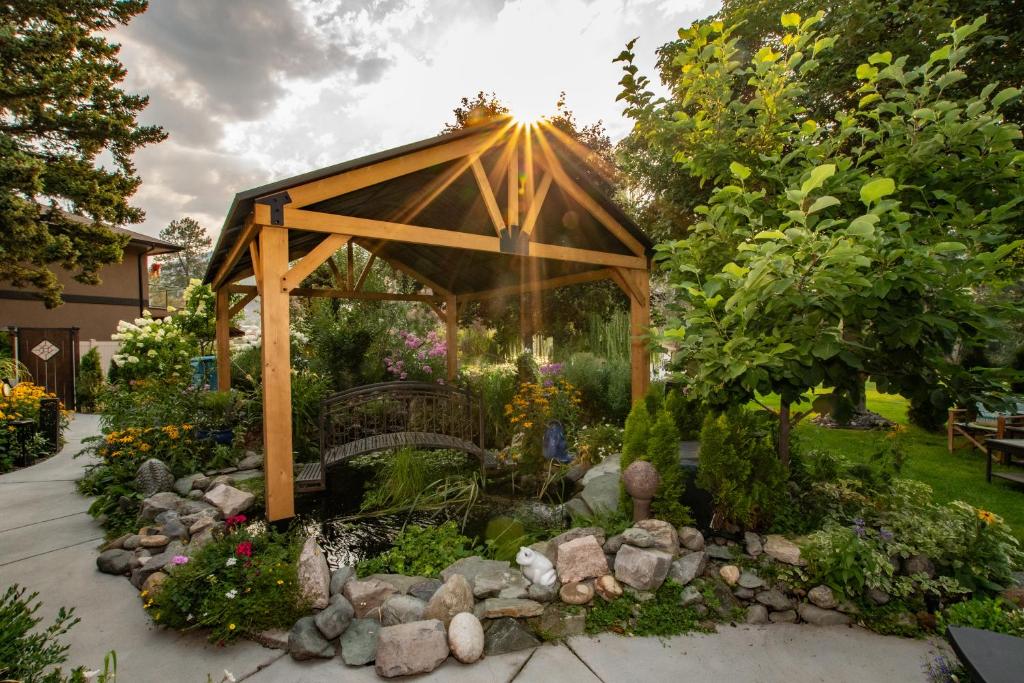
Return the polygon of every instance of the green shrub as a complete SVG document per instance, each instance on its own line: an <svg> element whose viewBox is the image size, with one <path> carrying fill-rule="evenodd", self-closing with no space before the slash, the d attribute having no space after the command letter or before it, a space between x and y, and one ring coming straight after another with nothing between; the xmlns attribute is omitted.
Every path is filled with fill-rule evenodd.
<svg viewBox="0 0 1024 683"><path fill-rule="evenodd" d="M155 595L142 594L145 608L155 623L181 630L203 627L210 628L210 642L228 642L242 635L251 635L273 628L290 628L298 618L306 613L308 605L300 591L296 563L302 546L300 538L271 532L255 534L236 523L223 538L213 540L183 562L168 565L169 575Z"/></svg>
<svg viewBox="0 0 1024 683"><path fill-rule="evenodd" d="M462 534L454 521L449 521L433 527L409 526L395 538L391 548L378 556L361 561L357 566L358 575L362 577L378 573L395 573L433 578L439 577L441 571L457 560L477 554L477 549L473 547L471 540Z"/></svg>
<svg viewBox="0 0 1024 683"><path fill-rule="evenodd" d="M1019 609L999 598L981 598L954 604L938 615L938 631L944 634L949 626L959 626L975 628L1024 638L1024 610Z"/></svg>
<svg viewBox="0 0 1024 683"><path fill-rule="evenodd" d="M814 582L827 585L843 596L853 598L860 596L867 587L883 590L891 588L888 579L892 576L894 569L888 558L872 540L865 538L861 529L854 529L833 524L808 536L801 548L802 556L808 563L808 570Z"/></svg>
<svg viewBox="0 0 1024 683"><path fill-rule="evenodd" d="M641 457L647 452L649 436L651 427L651 418L644 401L639 401L634 404L626 421L623 438L622 465L623 470L633 461Z"/></svg>
<svg viewBox="0 0 1024 683"><path fill-rule="evenodd" d="M590 353L573 353L564 364L564 375L581 393L584 422L592 425L606 420L619 423L626 418L630 404L630 392L631 372L628 360L617 358L603 358Z"/></svg>
<svg viewBox="0 0 1024 683"><path fill-rule="evenodd" d="M513 562L520 547L530 543L529 537L523 524L517 520L510 517L503 517L499 516L489 520L484 533L485 542L488 549L489 556L496 560Z"/></svg>
<svg viewBox="0 0 1024 683"><path fill-rule="evenodd" d="M699 400L688 398L680 388L667 388L665 399L665 408L672 415L681 439L688 441L698 439L707 412L706 408Z"/></svg>
<svg viewBox="0 0 1024 683"><path fill-rule="evenodd" d="M688 525L693 521L688 508L680 502L684 491L684 477L679 458L679 435L673 418L666 410L662 409L650 431L647 455L644 459L649 460L658 472L660 480L652 505L652 511L657 518L667 521L676 526Z"/></svg>
<svg viewBox="0 0 1024 683"><path fill-rule="evenodd" d="M577 455L575 462L593 465L599 463L612 454L621 453L623 438L623 429L612 424L602 423L580 428L576 435L575 451Z"/></svg>
<svg viewBox="0 0 1024 683"><path fill-rule="evenodd" d="M100 390L104 380L98 348L92 348L81 358L78 377L76 384L76 393L77 409L81 412L86 412L90 413L95 411Z"/></svg>
<svg viewBox="0 0 1024 683"><path fill-rule="evenodd" d="M952 406L947 393L941 390L931 392L927 388L910 396L907 413L908 421L912 424L930 432L939 432L945 429L948 419L948 409Z"/></svg>
<svg viewBox="0 0 1024 683"><path fill-rule="evenodd" d="M305 371L292 374L291 398L292 402L293 444L297 462L312 462L319 459L319 434L320 404L330 391L328 380L312 372Z"/></svg>
<svg viewBox="0 0 1024 683"><path fill-rule="evenodd" d="M660 586L651 599L640 601L630 592L613 601L596 600L586 616L586 633L593 635L610 631L624 635L668 637L699 631L712 633L694 608L680 608L679 604L683 587L670 579Z"/></svg>
<svg viewBox="0 0 1024 683"><path fill-rule="evenodd" d="M455 475L467 469L468 455L457 451L426 451L407 447L384 454L380 468L371 481L367 483L361 511L411 507L418 499L428 498L439 481L450 475Z"/></svg>
<svg viewBox="0 0 1024 683"><path fill-rule="evenodd" d="M502 364L466 368L459 377L466 388L480 397L485 417L486 439L487 447L491 449L502 449L510 443L513 431L505 413L505 406L511 403L517 388L517 376L515 368L512 364Z"/></svg>
<svg viewBox="0 0 1024 683"><path fill-rule="evenodd" d="M784 499L787 474L777 455L771 426L761 413L735 408L718 416L708 415L701 431L701 449L697 477L697 484L710 493L713 499L715 521L721 523L734 523L750 529L761 528L768 525Z"/></svg>

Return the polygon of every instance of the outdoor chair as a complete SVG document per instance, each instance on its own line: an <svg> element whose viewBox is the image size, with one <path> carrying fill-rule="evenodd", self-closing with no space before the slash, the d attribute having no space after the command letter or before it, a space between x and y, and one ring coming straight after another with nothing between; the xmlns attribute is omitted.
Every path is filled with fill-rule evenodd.
<svg viewBox="0 0 1024 683"><path fill-rule="evenodd" d="M973 446L984 452L985 448L984 442L990 438L1001 439L1005 438L1024 437L1024 403L1017 402L1013 413L1001 413L990 411L979 401L974 411L975 419L969 419L968 409L958 408L950 408L947 425L948 452L952 453L958 448Z"/></svg>

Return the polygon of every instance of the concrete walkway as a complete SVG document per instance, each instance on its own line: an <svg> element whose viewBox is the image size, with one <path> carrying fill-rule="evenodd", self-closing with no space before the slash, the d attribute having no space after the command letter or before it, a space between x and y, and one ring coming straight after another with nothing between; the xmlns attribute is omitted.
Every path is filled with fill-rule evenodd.
<svg viewBox="0 0 1024 683"><path fill-rule="evenodd" d="M371 667L352 669L335 660L298 663L278 652L245 641L227 648L212 647L199 633L185 636L153 627L141 609L135 589L123 578L101 574L95 567L96 549L104 534L86 512L90 501L78 494L73 483L88 463L84 458L74 459L82 438L98 433L98 419L80 414L70 425L68 446L56 456L34 467L0 476L0 591L15 582L39 593L44 606L39 613L47 624L61 606L74 607L82 621L68 635L70 665L100 666L106 651L117 650L119 680L128 683L204 683L210 675L216 683L227 669L240 681L305 683L378 681ZM676 680L773 683L923 681L921 666L929 651L927 642L874 635L861 629L774 625L766 627L721 627L718 634L685 636L663 640L612 636L574 638L564 645L546 645L531 651L488 658L469 667L450 660L438 670L417 680L451 683L607 683Z"/></svg>

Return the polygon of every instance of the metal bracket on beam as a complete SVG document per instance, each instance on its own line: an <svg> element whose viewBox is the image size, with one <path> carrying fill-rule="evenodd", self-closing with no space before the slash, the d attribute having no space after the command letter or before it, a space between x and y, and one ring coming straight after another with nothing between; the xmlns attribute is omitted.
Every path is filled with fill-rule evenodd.
<svg viewBox="0 0 1024 683"><path fill-rule="evenodd" d="M529 253L529 235L523 232L519 225L511 225L507 228L499 231L499 244L500 252L505 254L526 255Z"/></svg>
<svg viewBox="0 0 1024 683"><path fill-rule="evenodd" d="M278 193L257 199L256 203L262 204L270 206L271 225L280 226L284 224L283 215L283 208L292 201L287 191L283 191Z"/></svg>

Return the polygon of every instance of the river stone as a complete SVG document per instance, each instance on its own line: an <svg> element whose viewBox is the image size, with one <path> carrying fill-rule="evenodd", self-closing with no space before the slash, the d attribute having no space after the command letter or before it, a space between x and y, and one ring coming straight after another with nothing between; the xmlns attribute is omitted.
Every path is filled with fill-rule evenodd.
<svg viewBox="0 0 1024 683"><path fill-rule="evenodd" d="M620 475L616 473L608 473L595 478L585 485L579 496L594 515L611 514L617 510L619 504L620 486Z"/></svg>
<svg viewBox="0 0 1024 683"><path fill-rule="evenodd" d="M709 544L705 546L705 553L711 558L719 561L730 562L734 561L735 557L732 548L726 545Z"/></svg>
<svg viewBox="0 0 1024 683"><path fill-rule="evenodd" d="M525 618L538 616L543 612L544 606L536 601L524 599L488 598L478 603L474 608L474 614L481 619L496 619L504 617Z"/></svg>
<svg viewBox="0 0 1024 683"><path fill-rule="evenodd" d="M776 589L770 589L757 594L755 599L760 603L775 611L785 611L793 609L793 601L786 597L783 593Z"/></svg>
<svg viewBox="0 0 1024 683"><path fill-rule="evenodd" d="M770 612L769 619L771 623L796 623L797 619L797 612L792 609L787 610Z"/></svg>
<svg viewBox="0 0 1024 683"><path fill-rule="evenodd" d="M377 649L379 634L382 627L377 621L370 619L354 619L342 635L340 639L341 656L345 664L352 666L360 666L368 664L374 661Z"/></svg>
<svg viewBox="0 0 1024 683"><path fill-rule="evenodd" d="M198 474L192 474L176 479L173 485L173 489L178 495L186 497L193 488L193 483L195 479L204 475Z"/></svg>
<svg viewBox="0 0 1024 683"><path fill-rule="evenodd" d="M164 536L172 539L185 540L189 539L189 530L179 519L175 518L164 523L161 530Z"/></svg>
<svg viewBox="0 0 1024 683"><path fill-rule="evenodd" d="M747 554L755 558L759 556L763 553L763 546L759 535L752 532L744 532L744 543Z"/></svg>
<svg viewBox="0 0 1024 683"><path fill-rule="evenodd" d="M615 566L615 575L616 579L641 591L652 591L661 586L668 574L672 561L672 555L661 551L640 549L624 545L616 555Z"/></svg>
<svg viewBox="0 0 1024 683"><path fill-rule="evenodd" d="M543 553L554 563L557 559L558 548L565 543L587 536L594 536L599 545L604 545L606 536L605 531L600 527L575 527L554 537L547 542L549 552Z"/></svg>
<svg viewBox="0 0 1024 683"><path fill-rule="evenodd" d="M125 550L133 551L140 547L141 536L136 534L129 534L122 543L121 547Z"/></svg>
<svg viewBox="0 0 1024 683"><path fill-rule="evenodd" d="M327 640L332 640L340 636L350 624L354 615L354 609L350 602L342 595L336 594L330 598L329 605L314 616L316 626Z"/></svg>
<svg viewBox="0 0 1024 683"><path fill-rule="evenodd" d="M737 583L742 587L748 589L756 589L761 588L764 584L763 580L753 572L748 570L745 570L741 572Z"/></svg>
<svg viewBox="0 0 1024 683"><path fill-rule="evenodd" d="M175 479L169 467L162 461L156 458L150 458L142 463L137 470L135 480L137 489L145 498L161 492L169 492L174 488Z"/></svg>
<svg viewBox="0 0 1024 683"><path fill-rule="evenodd" d="M264 461L263 455L252 451L246 451L244 457L237 463L237 467L239 470L260 469L263 467Z"/></svg>
<svg viewBox="0 0 1024 683"><path fill-rule="evenodd" d="M448 640L444 625L439 620L426 620L384 627L380 631L375 664L375 670L378 675L388 678L431 672L447 659L449 652Z"/></svg>
<svg viewBox="0 0 1024 683"><path fill-rule="evenodd" d="M484 651L486 655L491 656L529 649L539 646L542 643L519 622L513 618L502 618L493 622L485 632L485 646Z"/></svg>
<svg viewBox="0 0 1024 683"><path fill-rule="evenodd" d="M478 573L473 584L473 594L477 599L497 596L515 598L525 598L528 593L529 582L523 575L521 571L509 569L510 570L495 570Z"/></svg>
<svg viewBox="0 0 1024 683"><path fill-rule="evenodd" d="M234 484L235 480L233 476L225 474L214 476L210 481L208 489L212 489L222 485L230 486Z"/></svg>
<svg viewBox="0 0 1024 683"><path fill-rule="evenodd" d="M379 620L381 607L388 598L397 593L396 589L390 584L378 579L351 579L345 585L343 589L344 596L349 600L354 608L356 616L361 619L367 617Z"/></svg>
<svg viewBox="0 0 1024 683"><path fill-rule="evenodd" d="M748 601L753 599L756 593L753 589L749 589L741 586L737 586L733 591L733 595L741 600Z"/></svg>
<svg viewBox="0 0 1024 683"><path fill-rule="evenodd" d="M448 627L448 644L452 654L458 661L467 664L474 663L482 657L485 643L485 636L481 622L472 613L465 612L455 615Z"/></svg>
<svg viewBox="0 0 1024 683"><path fill-rule="evenodd" d="M638 527L650 533L654 539L655 543L654 547L673 556L678 555L680 545L677 531L671 524L665 521L656 519L645 519L635 523L635 527Z"/></svg>
<svg viewBox="0 0 1024 683"><path fill-rule="evenodd" d="M528 623L535 633L542 634L545 639L562 639L581 635L585 632L586 624L586 614L583 610L572 613L565 610L555 603L546 607L544 613L539 617L530 619Z"/></svg>
<svg viewBox="0 0 1024 683"><path fill-rule="evenodd" d="M123 543L135 534L128 533L121 536L106 543L100 547L100 553L113 549L124 549Z"/></svg>
<svg viewBox="0 0 1024 683"><path fill-rule="evenodd" d="M559 584L557 581L550 586L545 586L538 584L532 584L528 587L526 596L528 599L543 603L548 603L552 601L557 597L559 589Z"/></svg>
<svg viewBox="0 0 1024 683"><path fill-rule="evenodd" d="M808 592L807 596L811 603L820 608L828 610L834 609L838 606L838 602L831 588L822 584L813 588Z"/></svg>
<svg viewBox="0 0 1024 683"><path fill-rule="evenodd" d="M614 576L609 574L598 578L595 582L594 587L595 592L605 600L610 602L622 596L623 590L622 586Z"/></svg>
<svg viewBox="0 0 1024 683"><path fill-rule="evenodd" d="M252 640L266 648L287 651L288 645L289 631L282 629L275 628L248 635Z"/></svg>
<svg viewBox="0 0 1024 683"><path fill-rule="evenodd" d="M798 606L798 613L801 619L806 622L818 626L829 626L846 625L850 623L850 617L837 611L822 608L815 605L805 603Z"/></svg>
<svg viewBox="0 0 1024 683"><path fill-rule="evenodd" d="M694 586L686 586L682 591L680 597L680 606L684 608L703 603L704 597L702 593Z"/></svg>
<svg viewBox="0 0 1024 683"><path fill-rule="evenodd" d="M141 503L139 515L143 520L151 520L155 519L157 515L168 510L175 510L181 500L174 492L165 491L157 493L146 498Z"/></svg>
<svg viewBox="0 0 1024 683"><path fill-rule="evenodd" d="M885 591L875 588L869 588L866 592L866 596L876 605L885 605L891 600L891 596Z"/></svg>
<svg viewBox="0 0 1024 683"><path fill-rule="evenodd" d="M186 554L191 557L206 545L214 540L214 529L223 525L217 525L204 528L198 533L192 536L186 550Z"/></svg>
<svg viewBox="0 0 1024 683"><path fill-rule="evenodd" d="M365 577L369 579L376 579L392 585L399 594L407 594L412 586L424 580L426 577L418 576L407 576L399 574L375 574Z"/></svg>
<svg viewBox="0 0 1024 683"><path fill-rule="evenodd" d="M408 594L424 601L428 602L442 585L442 581L435 579L424 579L409 588Z"/></svg>
<svg viewBox="0 0 1024 683"><path fill-rule="evenodd" d="M739 567L732 565L727 565L719 568L719 574L728 586L736 586L741 574Z"/></svg>
<svg viewBox="0 0 1024 683"><path fill-rule="evenodd" d="M381 611L381 621L383 626L390 626L420 621L423 619L423 615L427 602L408 595L393 595L384 602Z"/></svg>
<svg viewBox="0 0 1024 683"><path fill-rule="evenodd" d="M96 559L97 568L104 573L116 575L123 575L129 573L129 564L132 557L132 553L122 549L112 549L102 552Z"/></svg>
<svg viewBox="0 0 1024 683"><path fill-rule="evenodd" d="M471 586L463 574L452 574L436 591L428 602L424 614L424 619L437 619L447 625L456 614L464 612L472 612L474 607L474 600Z"/></svg>
<svg viewBox="0 0 1024 683"><path fill-rule="evenodd" d="M703 574L707 565L707 555L703 552L694 552L677 559L672 563L669 572L669 578L684 586L691 582L695 578Z"/></svg>
<svg viewBox="0 0 1024 683"><path fill-rule="evenodd" d="M559 596L563 603L574 605L583 605L589 603L593 598L595 589L586 583L572 582L562 586L559 592Z"/></svg>
<svg viewBox="0 0 1024 683"><path fill-rule="evenodd" d="M226 517L235 516L248 510L255 503L255 497L252 493L238 489L226 484L218 484L205 492L204 501L216 507Z"/></svg>
<svg viewBox="0 0 1024 683"><path fill-rule="evenodd" d="M168 545L171 539L162 534L157 534L153 535L140 536L139 546L143 548L154 549L162 548Z"/></svg>
<svg viewBox="0 0 1024 683"><path fill-rule="evenodd" d="M144 582L141 588L148 596L153 596L159 593L162 585L168 578L168 575L162 571L157 571L150 575Z"/></svg>
<svg viewBox="0 0 1024 683"><path fill-rule="evenodd" d="M764 605L758 604L752 604L747 609L745 622L750 625L761 625L769 623L769 614L767 609Z"/></svg>
<svg viewBox="0 0 1024 683"><path fill-rule="evenodd" d="M441 580L446 581L454 574L460 574L466 578L471 588L474 586L477 575L487 572L497 571L501 571L510 569L510 563L506 561L488 560L482 558L478 556L472 556L458 560L441 572Z"/></svg>
<svg viewBox="0 0 1024 683"><path fill-rule="evenodd" d="M776 534L767 536L764 546L764 552L777 561L796 566L805 566L806 562L801 556L799 547L795 544L784 537Z"/></svg>
<svg viewBox="0 0 1024 683"><path fill-rule="evenodd" d="M327 607L330 596L330 571L325 557L318 545L315 537L310 536L305 541L299 556L297 572L300 591L310 603L312 609L322 609Z"/></svg>
<svg viewBox="0 0 1024 683"><path fill-rule="evenodd" d="M612 473L617 474L621 472L621 454L613 454L606 457L598 464L592 467L585 472L581 481L584 486L600 476Z"/></svg>
<svg viewBox="0 0 1024 683"><path fill-rule="evenodd" d="M318 629L313 616L307 616L299 619L289 632L288 643L288 651L295 660L305 660L317 658L332 658L335 653L335 646L326 640Z"/></svg>
<svg viewBox="0 0 1024 683"><path fill-rule="evenodd" d="M213 527L217 522L212 516L203 515L189 527L188 531L190 535L195 535Z"/></svg>
<svg viewBox="0 0 1024 683"><path fill-rule="evenodd" d="M332 571L330 580L329 591L332 596L336 594L342 593L345 584L355 576L355 567L345 566Z"/></svg>
<svg viewBox="0 0 1024 683"><path fill-rule="evenodd" d="M935 577L935 568L933 562L925 555L919 554L908 557L903 560L902 567L903 573L908 576L912 576L918 574L922 574L930 579Z"/></svg>
<svg viewBox="0 0 1024 683"><path fill-rule="evenodd" d="M558 577L563 584L582 580L588 578L595 578L609 573L608 563L601 545L594 536L585 536L561 544L558 548L556 568Z"/></svg>
<svg viewBox="0 0 1024 683"><path fill-rule="evenodd" d="M625 530L622 534L614 536L607 541L604 546L604 550L608 552L614 553L618 551L622 544L626 544L640 548L649 548L655 545L656 541L653 535L649 532L642 528L634 527ZM617 545L612 542L618 539Z"/></svg>
<svg viewBox="0 0 1024 683"><path fill-rule="evenodd" d="M224 515L216 506L212 505L204 500L179 499L175 508L181 517L181 521L186 524L191 524L196 515L211 515L218 519L222 519Z"/></svg>
<svg viewBox="0 0 1024 683"><path fill-rule="evenodd" d="M172 562L174 556L180 555L184 554L185 546L178 541L173 541L166 546L163 552L146 559L144 563L136 569L132 570L131 577L131 584L140 590L147 578L152 574L163 569L168 564Z"/></svg>
<svg viewBox="0 0 1024 683"><path fill-rule="evenodd" d="M704 550L705 544L705 539L703 535L698 529L691 527L682 527L678 532L679 538L682 546L691 551L699 551Z"/></svg>

